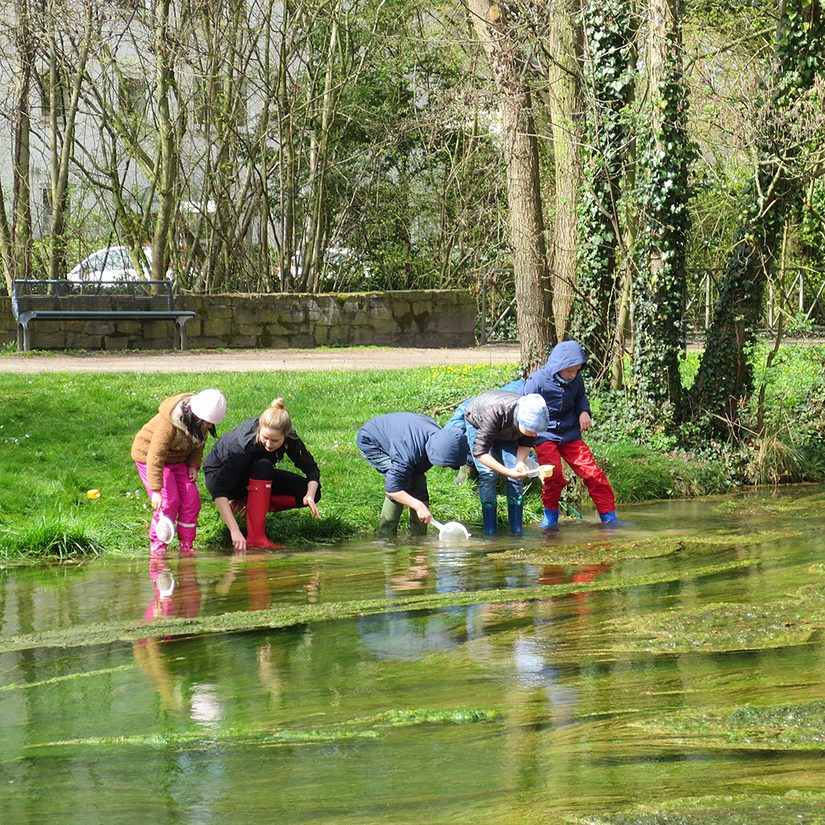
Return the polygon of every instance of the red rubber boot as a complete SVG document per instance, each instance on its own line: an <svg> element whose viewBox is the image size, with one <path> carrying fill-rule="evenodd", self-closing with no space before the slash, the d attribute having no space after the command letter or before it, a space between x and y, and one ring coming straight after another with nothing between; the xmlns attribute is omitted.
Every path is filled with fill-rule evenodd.
<svg viewBox="0 0 825 825"><path fill-rule="evenodd" d="M271 481L258 479L249 479L246 507L247 546L251 548L283 549L283 545L274 544L266 537L266 515L269 510Z"/></svg>
<svg viewBox="0 0 825 825"><path fill-rule="evenodd" d="M294 496L274 493L270 495L269 504L269 512L277 512L297 507Z"/></svg>

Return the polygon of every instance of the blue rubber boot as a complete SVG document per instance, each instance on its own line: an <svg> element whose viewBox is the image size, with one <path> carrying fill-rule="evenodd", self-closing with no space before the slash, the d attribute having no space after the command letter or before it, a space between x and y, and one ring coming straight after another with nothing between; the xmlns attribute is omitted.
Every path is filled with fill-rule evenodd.
<svg viewBox="0 0 825 825"><path fill-rule="evenodd" d="M523 499L508 497L507 502L508 519L511 535L518 537L523 536Z"/></svg>
<svg viewBox="0 0 825 825"><path fill-rule="evenodd" d="M495 502L482 502L483 530L485 536L490 537L497 535L497 510Z"/></svg>
<svg viewBox="0 0 825 825"><path fill-rule="evenodd" d="M544 508L544 517L541 523L541 527L546 529L550 528L554 528L558 527L559 509L552 509Z"/></svg>
<svg viewBox="0 0 825 825"><path fill-rule="evenodd" d="M628 526L628 522L621 521L617 516L615 510L613 510L608 512L599 514L601 523L606 526L611 527L619 527Z"/></svg>

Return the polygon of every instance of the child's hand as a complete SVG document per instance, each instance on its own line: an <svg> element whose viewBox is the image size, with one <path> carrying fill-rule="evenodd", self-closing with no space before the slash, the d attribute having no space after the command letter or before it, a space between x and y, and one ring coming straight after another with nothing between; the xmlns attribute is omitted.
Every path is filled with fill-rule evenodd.
<svg viewBox="0 0 825 825"><path fill-rule="evenodd" d="M589 413L585 411L580 413L579 420L580 429L582 433L587 432L592 426L592 419Z"/></svg>
<svg viewBox="0 0 825 825"><path fill-rule="evenodd" d="M529 469L523 461L519 461L515 466L509 473L509 476L513 478L523 478L528 475Z"/></svg>
<svg viewBox="0 0 825 825"><path fill-rule="evenodd" d="M237 527L230 531L231 540L234 548L242 551L247 549L247 542L242 532Z"/></svg>
<svg viewBox="0 0 825 825"><path fill-rule="evenodd" d="M151 498L151 505L154 510L159 510L162 506L163 501L161 492L153 491Z"/></svg>
<svg viewBox="0 0 825 825"><path fill-rule="evenodd" d="M419 507L416 508L416 514L421 522L428 524L432 521L432 515L430 511L426 505L422 503Z"/></svg>
<svg viewBox="0 0 825 825"><path fill-rule="evenodd" d="M188 465L188 475L190 481L195 482L197 478L198 470L199 468L195 465Z"/></svg>

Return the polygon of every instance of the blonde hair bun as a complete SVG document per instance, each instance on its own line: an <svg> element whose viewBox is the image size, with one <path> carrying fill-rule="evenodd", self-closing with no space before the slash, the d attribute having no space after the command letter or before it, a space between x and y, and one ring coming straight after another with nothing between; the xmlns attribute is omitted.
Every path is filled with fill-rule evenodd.
<svg viewBox="0 0 825 825"><path fill-rule="evenodd" d="M270 405L258 418L259 428L264 427L275 430L282 433L286 436L292 431L292 422L290 414L285 408L285 402L283 398L279 397L272 401Z"/></svg>

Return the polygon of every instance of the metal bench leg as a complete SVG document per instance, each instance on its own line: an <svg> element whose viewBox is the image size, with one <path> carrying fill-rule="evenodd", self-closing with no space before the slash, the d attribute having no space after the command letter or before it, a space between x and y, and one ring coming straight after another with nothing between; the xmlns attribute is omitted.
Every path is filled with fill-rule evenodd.
<svg viewBox="0 0 825 825"><path fill-rule="evenodd" d="M18 324L17 339L18 351L22 351L25 352L30 350L30 338L28 326L27 324Z"/></svg>
<svg viewBox="0 0 825 825"><path fill-rule="evenodd" d="M176 346L180 351L184 351L186 348L186 334L185 327L186 319L182 322L176 322L175 327L176 325L177 337Z"/></svg>

